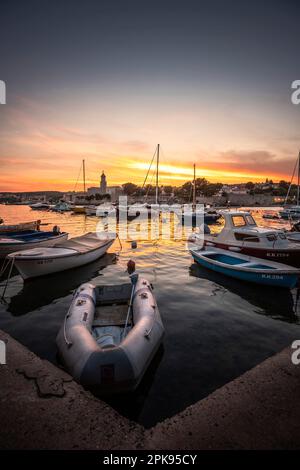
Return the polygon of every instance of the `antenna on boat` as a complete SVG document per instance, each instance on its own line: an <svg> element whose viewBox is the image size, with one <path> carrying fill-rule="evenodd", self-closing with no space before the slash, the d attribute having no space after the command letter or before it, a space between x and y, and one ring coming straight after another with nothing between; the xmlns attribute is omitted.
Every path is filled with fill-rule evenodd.
<svg viewBox="0 0 300 470"><path fill-rule="evenodd" d="M84 158L82 162L83 172L83 181L84 193L86 192L86 188L85 173L85 160Z"/></svg>
<svg viewBox="0 0 300 470"><path fill-rule="evenodd" d="M192 211L194 212L196 208L196 167L195 162L193 166L194 171L193 182L193 196Z"/></svg>
<svg viewBox="0 0 300 470"><path fill-rule="evenodd" d="M289 197L293 182L297 166L298 164L298 176L297 195L297 206L299 203L299 184L300 160L300 151L299 154L294 166L294 167L290 183L283 205L285 206L287 203Z"/></svg>
<svg viewBox="0 0 300 470"><path fill-rule="evenodd" d="M156 171L156 194L155 203L158 204L158 184L159 168L159 158L160 144L158 144L157 147L157 154Z"/></svg>

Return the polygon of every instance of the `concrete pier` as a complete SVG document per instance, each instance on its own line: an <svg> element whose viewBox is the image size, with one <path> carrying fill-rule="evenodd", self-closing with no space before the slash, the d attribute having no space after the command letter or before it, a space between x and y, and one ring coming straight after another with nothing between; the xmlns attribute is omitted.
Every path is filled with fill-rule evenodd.
<svg viewBox="0 0 300 470"><path fill-rule="evenodd" d="M42 360L8 335L0 330L0 339L7 342L7 365L0 365L0 449L202 449L300 449L300 365L296 366L291 363L291 352L289 348L274 356L180 413L148 430L137 424L121 416L109 406L86 391L68 375L47 361Z"/></svg>

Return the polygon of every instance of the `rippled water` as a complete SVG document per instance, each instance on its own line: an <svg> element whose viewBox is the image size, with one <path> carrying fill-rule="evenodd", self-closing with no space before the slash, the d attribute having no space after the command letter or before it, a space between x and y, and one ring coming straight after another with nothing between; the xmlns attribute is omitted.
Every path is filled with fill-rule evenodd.
<svg viewBox="0 0 300 470"><path fill-rule="evenodd" d="M108 254L97 262L75 270L23 283L21 276L13 275L6 294L8 304L0 305L0 327L41 357L56 363L56 352L55 337L71 301L72 293L81 283L90 280L103 283L118 283L127 281L125 270L128 259L135 259L139 272L145 275L154 285L157 300L166 331L164 342L135 394L110 398L109 403L123 414L148 427L178 412L254 366L300 337L299 320L300 307L295 306L296 291L287 292L240 282L206 270L194 264L186 248L185 239L172 240L138 241L137 249L132 249L130 241L122 241L122 252L117 240L110 249ZM8 224L40 218L51 226L57 224L72 236L95 230L98 219L81 215L59 214L48 212L32 212L28 206L0 206L0 215ZM253 215L261 222L262 210L256 210ZM264 225L279 225L278 221L263 221Z"/></svg>

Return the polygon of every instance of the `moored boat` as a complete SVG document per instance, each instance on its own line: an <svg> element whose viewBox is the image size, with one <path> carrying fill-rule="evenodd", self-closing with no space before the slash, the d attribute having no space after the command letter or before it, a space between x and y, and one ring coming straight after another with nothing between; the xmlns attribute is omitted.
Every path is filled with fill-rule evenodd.
<svg viewBox="0 0 300 470"><path fill-rule="evenodd" d="M85 206L77 205L78 206L73 206L72 210L74 214L85 214Z"/></svg>
<svg viewBox="0 0 300 470"><path fill-rule="evenodd" d="M259 227L250 213L245 211L221 211L220 213L224 222L224 226L219 233L204 234L204 244L208 247L214 247L244 254L256 257L284 263L291 266L300 267L300 245L287 239L286 233L282 230L266 227ZM203 242L203 236L199 236L199 240L202 245Z"/></svg>
<svg viewBox="0 0 300 470"><path fill-rule="evenodd" d="M89 216L94 216L96 215L97 207L97 206L92 205L90 206L86 206L85 209L85 214Z"/></svg>
<svg viewBox="0 0 300 470"><path fill-rule="evenodd" d="M244 281L265 285L287 288L294 288L297 284L299 278L300 270L280 263L265 260L245 255L230 252L216 248L210 249L208 248L203 250L199 249L191 249L190 252L197 263L204 267L231 277Z"/></svg>
<svg viewBox="0 0 300 470"><path fill-rule="evenodd" d="M207 224L211 224L215 223L220 219L221 215L217 211L211 210L191 210L183 210L175 211L176 215L183 225L190 226L194 226L192 227L198 226L203 223Z"/></svg>
<svg viewBox="0 0 300 470"><path fill-rule="evenodd" d="M61 201L55 205L51 208L52 211L57 212L65 212L70 211L72 210L71 205L63 201Z"/></svg>
<svg viewBox="0 0 300 470"><path fill-rule="evenodd" d="M61 232L56 228L52 231L28 231L20 232L9 234L3 234L3 236L0 236L0 258L6 257L10 253L22 251L30 248L45 247L52 247L68 238L68 232Z"/></svg>
<svg viewBox="0 0 300 470"><path fill-rule="evenodd" d="M18 232L33 231L38 230L41 224L41 220L36 220L38 221L26 222L17 224L5 225L0 225L0 234L4 233L9 234L7 233L12 234Z"/></svg>
<svg viewBox="0 0 300 470"><path fill-rule="evenodd" d="M19 252L9 253L8 258L13 259L15 264L23 279L27 279L59 272L85 265L96 260L105 254L107 250L115 240L115 236L108 233L102 234L100 239L96 233L89 233L68 240L49 248L34 248Z"/></svg>
<svg viewBox="0 0 300 470"><path fill-rule="evenodd" d="M283 210L279 212L281 218L284 219L292 220L296 219L300 220L300 151L299 151L295 166L293 172L289 187L285 198ZM289 199L293 184L293 179L296 172L297 168L297 186L296 205L287 205Z"/></svg>
<svg viewBox="0 0 300 470"><path fill-rule="evenodd" d="M49 210L51 206L49 205L51 204L39 202L38 203L30 204L29 207L33 210Z"/></svg>
<svg viewBox="0 0 300 470"><path fill-rule="evenodd" d="M264 213L262 216L262 218L272 220L276 220L280 219L279 215L277 213L273 213L269 212L268 213Z"/></svg>
<svg viewBox="0 0 300 470"><path fill-rule="evenodd" d="M102 393L114 393L132 391L137 387L162 341L164 333L164 329L156 301L150 283L145 279L139 277L134 287L130 284L110 286L83 284L76 292L69 310L57 337L57 343L59 354L66 369L74 379L89 388L95 389Z"/></svg>
<svg viewBox="0 0 300 470"><path fill-rule="evenodd" d="M286 220L293 219L300 219L300 206L298 205L296 206L294 206L288 207L281 211L279 211L280 217L283 219L288 219Z"/></svg>

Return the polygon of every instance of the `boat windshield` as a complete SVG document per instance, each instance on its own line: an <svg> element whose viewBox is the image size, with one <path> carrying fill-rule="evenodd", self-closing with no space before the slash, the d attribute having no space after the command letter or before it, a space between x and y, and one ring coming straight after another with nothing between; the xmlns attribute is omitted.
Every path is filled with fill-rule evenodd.
<svg viewBox="0 0 300 470"><path fill-rule="evenodd" d="M232 220L233 224L235 227L239 227L246 226L246 221L244 217L244 216L240 215L242 216L232 216Z"/></svg>
<svg viewBox="0 0 300 470"><path fill-rule="evenodd" d="M251 215L247 215L246 218L247 224L250 225L256 226L256 223L254 219Z"/></svg>
<svg viewBox="0 0 300 470"><path fill-rule="evenodd" d="M256 226L256 222L255 221L251 215L236 215L232 216L232 222L235 228L236 227L241 227L249 225L254 226Z"/></svg>

